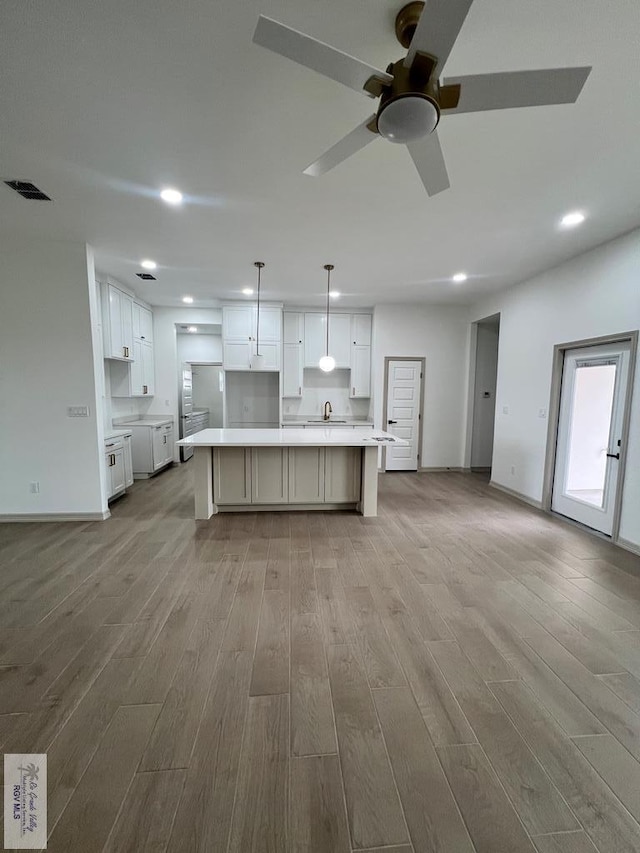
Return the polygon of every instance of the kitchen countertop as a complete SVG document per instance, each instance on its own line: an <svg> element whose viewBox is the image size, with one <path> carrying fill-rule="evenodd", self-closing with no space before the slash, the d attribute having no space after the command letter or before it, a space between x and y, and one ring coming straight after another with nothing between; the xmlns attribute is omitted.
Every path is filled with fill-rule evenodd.
<svg viewBox="0 0 640 853"><path fill-rule="evenodd" d="M360 447L383 446L393 443L403 445L407 442L381 430L373 430L369 427L362 429L331 427L332 428L310 430L302 429L205 429L176 443L180 446L207 447L276 447L309 446L313 447L330 446L345 446Z"/></svg>
<svg viewBox="0 0 640 853"><path fill-rule="evenodd" d="M131 435L131 429L114 429L105 431L104 439L105 441L110 440L114 438L118 438L122 437L126 435Z"/></svg>
<svg viewBox="0 0 640 853"><path fill-rule="evenodd" d="M173 418L169 416L150 415L128 420L122 420L114 421L114 429L119 429L123 427L148 426L160 426L169 423L173 423Z"/></svg>

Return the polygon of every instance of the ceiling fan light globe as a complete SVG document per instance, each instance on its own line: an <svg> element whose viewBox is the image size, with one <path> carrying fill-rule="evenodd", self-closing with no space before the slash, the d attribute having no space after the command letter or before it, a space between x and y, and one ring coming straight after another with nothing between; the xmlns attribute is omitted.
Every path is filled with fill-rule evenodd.
<svg viewBox="0 0 640 853"><path fill-rule="evenodd" d="M334 370L336 365L335 359L329 355L325 355L320 358L318 365L320 369L324 372L330 372Z"/></svg>
<svg viewBox="0 0 640 853"><path fill-rule="evenodd" d="M433 100L425 96L419 95L406 95L392 99L383 105L377 117L377 125L380 135L391 142L405 144L429 135L437 127L439 120L439 109Z"/></svg>

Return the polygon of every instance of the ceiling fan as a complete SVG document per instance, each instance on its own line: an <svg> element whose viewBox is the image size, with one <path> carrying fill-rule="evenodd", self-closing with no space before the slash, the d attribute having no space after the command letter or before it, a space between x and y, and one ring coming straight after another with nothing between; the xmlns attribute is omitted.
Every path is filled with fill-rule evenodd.
<svg viewBox="0 0 640 853"><path fill-rule="evenodd" d="M592 68L580 67L494 73L440 79L440 75L458 36L473 0L428 0L408 3L397 13L394 30L401 45L408 50L406 57L389 64L385 72L311 37L261 15L253 37L254 42L370 97L379 99L378 111L353 130L304 170L305 174L316 176L322 175L380 136L391 142L406 144L427 192L431 197L451 186L436 129L441 115L543 105L575 103Z"/></svg>

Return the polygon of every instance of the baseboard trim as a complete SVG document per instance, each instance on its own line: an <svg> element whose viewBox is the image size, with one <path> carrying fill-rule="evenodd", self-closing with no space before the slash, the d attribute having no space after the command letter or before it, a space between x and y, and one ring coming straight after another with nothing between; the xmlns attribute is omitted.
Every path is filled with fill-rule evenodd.
<svg viewBox="0 0 640 853"><path fill-rule="evenodd" d="M0 523L23 523L56 522L97 521L103 521L108 519L112 514L108 511L97 513L55 513L33 514L0 514Z"/></svg>
<svg viewBox="0 0 640 853"><path fill-rule="evenodd" d="M418 473L427 473L450 472L465 472L465 468L457 466L443 467L435 466L430 467L421 467L418 469Z"/></svg>
<svg viewBox="0 0 640 853"><path fill-rule="evenodd" d="M307 512L312 511L326 511L355 510L359 504L353 502L347 503L329 503L307 504L269 504L223 505L216 505L218 513L232 512L236 513L259 512L284 512L303 511Z"/></svg>
<svg viewBox="0 0 640 853"><path fill-rule="evenodd" d="M640 555L640 546L627 540L623 538L619 538L613 543L626 550L635 554Z"/></svg>
<svg viewBox="0 0 640 853"><path fill-rule="evenodd" d="M526 496L519 492L497 483L491 479L489 486L508 495L529 505L541 510L542 508L542 501L539 501Z"/></svg>

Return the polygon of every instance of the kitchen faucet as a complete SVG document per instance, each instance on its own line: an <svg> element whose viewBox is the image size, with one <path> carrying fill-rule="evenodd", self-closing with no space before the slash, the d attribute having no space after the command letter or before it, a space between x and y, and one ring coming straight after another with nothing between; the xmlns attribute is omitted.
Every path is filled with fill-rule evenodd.
<svg viewBox="0 0 640 853"><path fill-rule="evenodd" d="M326 401L324 404L323 419L324 421L328 421L330 419L330 415L332 412L332 407L330 402Z"/></svg>

